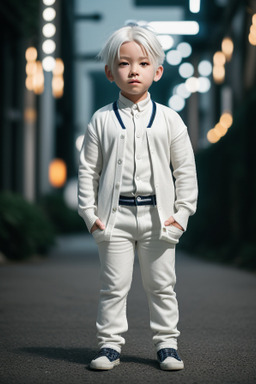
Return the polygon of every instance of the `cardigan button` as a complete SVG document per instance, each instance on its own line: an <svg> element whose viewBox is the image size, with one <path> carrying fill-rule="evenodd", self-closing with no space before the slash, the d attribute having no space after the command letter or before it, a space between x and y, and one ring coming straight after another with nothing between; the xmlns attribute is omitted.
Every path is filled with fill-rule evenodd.
<svg viewBox="0 0 256 384"><path fill-rule="evenodd" d="M120 138L121 136L121 139L123 139L125 138L124 134L121 134Z"/></svg>
<svg viewBox="0 0 256 384"><path fill-rule="evenodd" d="M113 211L114 214L117 210L117 208L115 206L112 211Z"/></svg>
<svg viewBox="0 0 256 384"><path fill-rule="evenodd" d="M122 159L119 159L118 162L119 165L123 164L122 163Z"/></svg>

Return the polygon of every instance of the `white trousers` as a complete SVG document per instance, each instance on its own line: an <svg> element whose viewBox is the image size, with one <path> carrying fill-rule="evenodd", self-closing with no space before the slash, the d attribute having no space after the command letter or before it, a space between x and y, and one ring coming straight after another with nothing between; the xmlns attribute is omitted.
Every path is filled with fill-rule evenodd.
<svg viewBox="0 0 256 384"><path fill-rule="evenodd" d="M159 239L160 225L156 207L150 206L143 206L135 207L120 206L117 215L115 226L111 240L98 243L98 247L101 266L101 286L98 313L96 325L99 348L107 347L112 348L120 352L125 340L122 334L128 330L126 311L127 296L131 286L135 253L137 249L141 272L143 285L147 296L150 313L150 326L153 333L153 342L157 351L162 348L177 348L177 338L179 334L177 327L179 312L174 287L176 282L175 267L175 246L169 243Z"/></svg>

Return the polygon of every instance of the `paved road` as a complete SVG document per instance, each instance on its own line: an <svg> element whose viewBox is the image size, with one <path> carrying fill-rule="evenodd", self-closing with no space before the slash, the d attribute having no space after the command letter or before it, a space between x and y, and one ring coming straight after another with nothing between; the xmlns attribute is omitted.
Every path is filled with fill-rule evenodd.
<svg viewBox="0 0 256 384"><path fill-rule="evenodd" d="M148 324L148 311L144 293L142 289L138 263L135 264L133 285L129 297L128 306L129 331L126 336L127 342L122 354L122 364L110 372L96 372L88 370L88 364L96 351L95 328L99 283L97 251L91 238L76 236L59 240L58 246L47 259L19 264L4 265L0 267L0 384L35 384L128 383L220 384L256 384L256 275L191 258L179 252L177 256L177 272L178 280L176 289L180 306L180 328L182 332L179 344L179 351L185 362L185 370L178 372L164 372L159 370L151 343L151 334Z"/></svg>

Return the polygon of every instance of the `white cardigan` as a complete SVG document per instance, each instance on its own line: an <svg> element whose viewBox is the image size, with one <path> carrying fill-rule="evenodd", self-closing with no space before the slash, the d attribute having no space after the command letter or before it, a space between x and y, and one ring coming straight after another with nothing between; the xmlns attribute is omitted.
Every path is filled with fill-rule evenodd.
<svg viewBox="0 0 256 384"><path fill-rule="evenodd" d="M164 226L164 222L172 215L177 222L186 230L189 216L195 213L198 191L194 156L186 126L178 114L166 106L156 103L156 115L152 127L147 129L147 138L152 162L154 182L157 204L157 208L161 224L159 231L159 238L174 244L178 243L179 239L183 232L174 226ZM93 116L87 128L80 156L78 184L78 212L84 220L89 231L97 218L100 218L106 227L104 231L98 230L93 233L97 242L110 240L115 223L115 219L118 206L126 141L126 130L121 127L113 110L113 105L109 104L96 112Z"/></svg>

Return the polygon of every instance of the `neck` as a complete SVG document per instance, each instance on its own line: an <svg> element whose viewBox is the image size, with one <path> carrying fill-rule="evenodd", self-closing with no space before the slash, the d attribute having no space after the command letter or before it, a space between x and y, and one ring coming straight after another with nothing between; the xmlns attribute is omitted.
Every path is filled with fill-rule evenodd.
<svg viewBox="0 0 256 384"><path fill-rule="evenodd" d="M148 95L148 92L144 93L146 94L140 95L128 95L124 93L121 90L121 94L125 97L131 101L135 104L139 103L141 101L146 99Z"/></svg>

